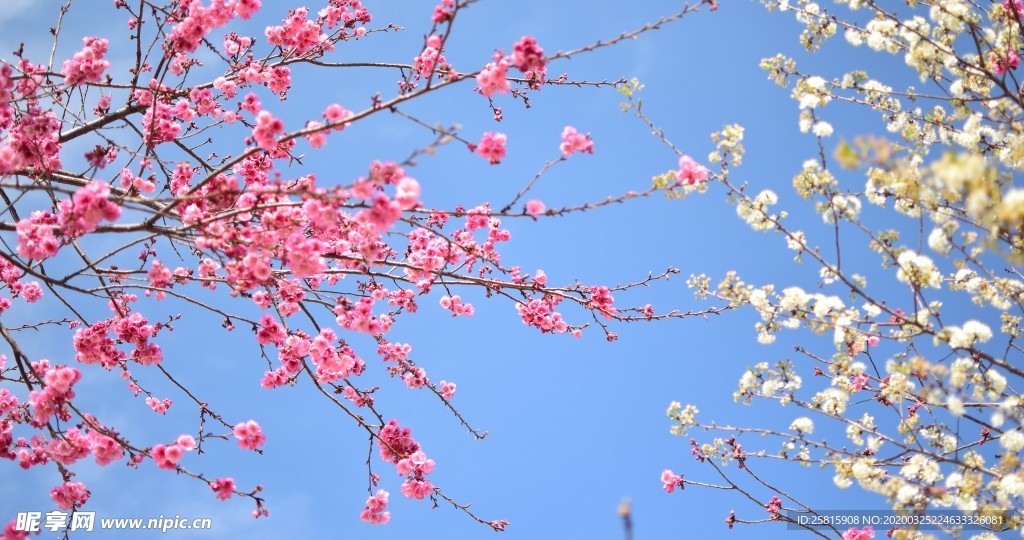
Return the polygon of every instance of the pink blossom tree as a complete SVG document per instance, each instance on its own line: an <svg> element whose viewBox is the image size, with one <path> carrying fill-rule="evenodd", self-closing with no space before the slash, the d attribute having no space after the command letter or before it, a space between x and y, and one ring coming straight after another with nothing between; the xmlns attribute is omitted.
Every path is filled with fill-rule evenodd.
<svg viewBox="0 0 1024 540"><path fill-rule="evenodd" d="M224 339L257 342L266 370L258 384L268 391L287 385L316 394L368 437L371 452L405 479L396 487L373 472L376 458L368 460L367 504L350 512L373 524L387 524L390 491L451 506L484 525L502 531L508 522L480 516L429 479L436 464L395 409L375 399L375 389L359 382L366 370L382 371L411 390L431 393L475 439L486 436L468 423L455 405L457 372L435 379L413 353L413 345L388 338L395 325L416 324L417 311L472 317L478 308L459 291L482 290L494 305L540 332L571 336L593 331L615 341L615 323L683 318L720 310L656 312L650 305L635 307L617 304L615 295L675 276L675 268L652 274L640 267L637 282L622 284L550 283L543 269L527 270L502 257L502 246L514 240L503 220L537 220L586 211L659 193L702 190L709 170L685 155L670 179L647 190L565 207L550 207L530 195L531 188L554 166L600 149L586 130L566 126L549 162L507 203L435 208L423 201L444 183L412 174L419 158L434 153L445 159L483 159L497 166L506 156L507 135L495 130L475 136L427 123L407 111L408 103L443 93L482 105L487 116L502 120L498 99L526 104L547 86L622 86L625 82L589 81L548 74L558 62L627 40L715 4L700 2L642 27L568 51L551 52L527 35L482 65L454 66L447 59L449 39L474 0L441 0L429 20L414 21L427 37L407 64L343 62L337 52L387 38L400 27L374 21L371 4L355 0L328 0L318 9L298 7L286 12L256 0L113 1L126 30L119 35L85 36L80 49L65 59L21 51L0 64L0 229L11 235L0 255L0 311L15 314L48 295L62 311L28 325L0 324L0 335L9 351L0 358L0 456L24 469L52 468L52 500L62 510L87 506L90 488L76 478L76 463L127 464L146 474L175 473L193 478L206 497L251 499L254 517L269 515L261 486L244 486L203 464L201 453L256 452L287 445L253 418L223 414L215 396L200 395L183 384L175 360L163 354L177 324L203 312L219 318ZM434 139L402 161L368 158L362 177L337 179L304 164L304 156L344 144L339 134L382 114L397 115ZM393 75L399 86L368 97L369 107L323 99L318 116L298 122L288 95L295 70L349 70L354 77L367 68ZM157 420L143 436L126 437L115 423L79 406L84 380L110 380L125 391L108 399L148 405ZM184 434L162 428L159 419L171 408L190 408L200 427ZM42 335L74 345L74 358L42 358L33 348ZM53 42L70 39L60 30L71 1L54 14ZM111 68L112 50L134 58L126 71ZM357 333L372 336L377 348L360 348L349 343ZM170 382L174 395L158 395L147 381ZM261 35L248 35L242 28L254 22L266 26ZM10 522L4 532L7 538L25 537Z"/></svg>

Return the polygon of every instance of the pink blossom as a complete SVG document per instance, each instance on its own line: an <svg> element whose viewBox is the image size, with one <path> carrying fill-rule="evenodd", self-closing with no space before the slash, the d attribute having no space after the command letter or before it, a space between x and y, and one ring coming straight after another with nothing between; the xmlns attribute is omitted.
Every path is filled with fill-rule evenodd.
<svg viewBox="0 0 1024 540"><path fill-rule="evenodd" d="M153 446L151 450L151 455L158 467L162 469L172 470L176 469L185 452L190 451L195 447L195 441L190 435L181 435L175 442L169 445L158 444Z"/></svg>
<svg viewBox="0 0 1024 540"><path fill-rule="evenodd" d="M442 64L446 61L440 54L437 48L428 45L414 60L413 65L413 69L416 73L418 77L429 79L433 74L436 65L440 63Z"/></svg>
<svg viewBox="0 0 1024 540"><path fill-rule="evenodd" d="M450 19L452 15L452 11L447 4L451 2L444 2L435 6L431 19L433 23L438 24L444 23Z"/></svg>
<svg viewBox="0 0 1024 540"><path fill-rule="evenodd" d="M159 399L151 396L146 398L145 403L155 412L159 414L165 414L169 408L173 403L171 399Z"/></svg>
<svg viewBox="0 0 1024 540"><path fill-rule="evenodd" d="M405 177L397 182L395 200L401 208L406 210L414 208L418 204L421 191L420 184L414 179L410 177Z"/></svg>
<svg viewBox="0 0 1024 540"><path fill-rule="evenodd" d="M338 104L330 104L325 110L323 114L324 118L333 125L335 130L340 131L344 129L347 124L343 122L354 114Z"/></svg>
<svg viewBox="0 0 1024 540"><path fill-rule="evenodd" d="M872 347L876 347L879 345L880 341L880 337L874 335L867 338L867 342L868 346Z"/></svg>
<svg viewBox="0 0 1024 540"><path fill-rule="evenodd" d="M545 205L541 200L534 199L527 202L525 207L528 214L535 218L544 213L546 209Z"/></svg>
<svg viewBox="0 0 1024 540"><path fill-rule="evenodd" d="M545 333L565 333L568 329L568 324L554 308L561 302L561 297L546 295L542 298L531 300L525 303L517 303L516 308L525 324L536 327Z"/></svg>
<svg viewBox="0 0 1024 540"><path fill-rule="evenodd" d="M1000 57L994 52L989 52L989 63L993 71L997 75L1002 75L1008 70L1014 70L1019 66L1020 60L1020 56L1016 50L1009 50L1005 57Z"/></svg>
<svg viewBox="0 0 1024 540"><path fill-rule="evenodd" d="M421 450L417 450L408 457L401 460L396 464L397 474L406 475L412 474L421 475L429 474L434 470L435 466L434 460L427 458L426 454Z"/></svg>
<svg viewBox="0 0 1024 540"><path fill-rule="evenodd" d="M390 512L386 511L388 504L389 493L381 488L372 496L367 499L365 506L360 516L361 520L368 522L374 525L382 525L387 524L390 518Z"/></svg>
<svg viewBox="0 0 1024 540"><path fill-rule="evenodd" d="M16 519L11 519L6 525L3 530L3 534L2 538L5 540L27 540L31 537L29 532L18 529L18 524Z"/></svg>
<svg viewBox="0 0 1024 540"><path fill-rule="evenodd" d="M388 462L397 463L402 459L411 455L415 452L420 449L419 444L413 439L409 428L401 428L397 420L391 419L378 433L378 439L377 443L379 447L381 458Z"/></svg>
<svg viewBox="0 0 1024 540"><path fill-rule="evenodd" d="M847 387L850 392L857 392L864 389L870 381L870 376L865 373L859 373L848 383Z"/></svg>
<svg viewBox="0 0 1024 540"><path fill-rule="evenodd" d="M278 345L284 342L287 334L276 318L269 314L264 314L260 321L260 328L257 332L257 341L262 345L274 344Z"/></svg>
<svg viewBox="0 0 1024 540"><path fill-rule="evenodd" d="M291 55L300 56L304 55L318 46L327 44L327 37L316 22L308 19L308 8L302 7L292 10L281 26L269 26L264 30L269 44L279 46Z"/></svg>
<svg viewBox="0 0 1024 540"><path fill-rule="evenodd" d="M679 158L679 170L676 175L679 182L690 185L701 183L706 181L709 174L709 169L698 163L688 155L684 155Z"/></svg>
<svg viewBox="0 0 1024 540"><path fill-rule="evenodd" d="M529 36L524 36L513 46L513 64L521 71L525 73L529 71L543 71L545 68L545 61L543 55L543 49L539 46L534 38Z"/></svg>
<svg viewBox="0 0 1024 540"><path fill-rule="evenodd" d="M91 444L91 450L95 458L96 463L101 466L107 465L113 462L118 461L123 457L124 451L120 444L114 439L100 434L96 432L90 432Z"/></svg>
<svg viewBox="0 0 1024 540"><path fill-rule="evenodd" d="M265 435L263 435L259 424L253 420L236 424L233 429L234 436L238 439L238 446L244 449L256 450L258 447L263 445L266 439Z"/></svg>
<svg viewBox="0 0 1024 540"><path fill-rule="evenodd" d="M487 97L492 97L495 93L504 94L510 91L509 83L507 77L507 72L509 65L506 60L499 60L501 61L488 63L479 73L476 77L479 92Z"/></svg>
<svg viewBox="0 0 1024 540"><path fill-rule="evenodd" d="M88 500L90 493L85 484L78 482L65 482L63 485L53 488L50 493L51 498L58 507L62 510L69 510L73 507L82 505Z"/></svg>
<svg viewBox="0 0 1024 540"><path fill-rule="evenodd" d="M668 493L672 493L677 486L682 487L682 477L675 474L671 469L665 469L661 475L661 480L663 484L663 489Z"/></svg>
<svg viewBox="0 0 1024 540"><path fill-rule="evenodd" d="M456 390L456 384L453 382L448 382L443 380L439 382L440 391L441 395L446 399L452 399Z"/></svg>
<svg viewBox="0 0 1024 540"><path fill-rule="evenodd" d="M121 214L121 210L116 204L109 200L110 192L109 185L99 181L93 181L76 191L71 200L61 200L59 218L63 232L68 235L77 237L83 234L95 231L101 221L115 221Z"/></svg>
<svg viewBox="0 0 1024 540"><path fill-rule="evenodd" d="M54 461L63 465L72 465L77 461L89 455L91 448L91 441L85 436L81 434L79 428L70 428L65 434L63 438L57 438L53 439L49 442L47 450L51 457Z"/></svg>
<svg viewBox="0 0 1024 540"><path fill-rule="evenodd" d="M475 314L475 310L472 304L463 302L460 296L456 295L452 296L445 295L440 300L440 305L444 308L452 311L452 317L462 315L462 316L471 317Z"/></svg>
<svg viewBox="0 0 1024 540"><path fill-rule="evenodd" d="M870 540L874 538L875 534L872 527L866 526L860 529L853 527L845 531L842 536L842 540Z"/></svg>
<svg viewBox="0 0 1024 540"><path fill-rule="evenodd" d="M493 165L498 164L506 155L506 146L507 136L503 133L485 132L475 149L477 154L487 159Z"/></svg>
<svg viewBox="0 0 1024 540"><path fill-rule="evenodd" d="M261 7L261 0L237 0L234 4L235 13L241 18L248 21Z"/></svg>
<svg viewBox="0 0 1024 540"><path fill-rule="evenodd" d="M231 497L235 488L235 481L231 478L220 478L210 483L210 488L216 493L216 497L220 500L226 500Z"/></svg>
<svg viewBox="0 0 1024 540"><path fill-rule="evenodd" d="M613 305L614 300L607 286L596 286L591 288L591 298L587 305L588 309L595 309L599 311L604 318L609 319L613 318L617 314L617 310Z"/></svg>
<svg viewBox="0 0 1024 540"><path fill-rule="evenodd" d="M252 132L253 138L261 149L269 152L274 150L278 147L277 136L284 131L284 124L281 120L276 118L269 112L265 110L261 110L257 115L256 120L256 125Z"/></svg>
<svg viewBox="0 0 1024 540"><path fill-rule="evenodd" d="M95 37L86 37L82 39L85 47L74 54L72 58L64 62L61 71L64 78L64 84L69 87L78 85L84 82L93 83L101 83L101 77L104 71L109 68L110 63L103 59L107 51L109 40Z"/></svg>
<svg viewBox="0 0 1024 540"><path fill-rule="evenodd" d="M409 498L421 499L433 493L433 485L427 480L418 480L411 478L407 478L405 482L401 485L401 490L404 495Z"/></svg>
<svg viewBox="0 0 1024 540"><path fill-rule="evenodd" d="M18 238L18 254L28 260L42 260L54 256L57 252L60 245L54 234L52 222L55 221L52 215L38 211L32 213L32 218L24 218L19 221L16 227Z"/></svg>
<svg viewBox="0 0 1024 540"><path fill-rule="evenodd" d="M321 241L311 238L307 238L298 232L288 237L285 243L285 248L288 255L288 263L294 275L298 277L308 277L324 272L325 266L322 255L326 248Z"/></svg>
<svg viewBox="0 0 1024 540"><path fill-rule="evenodd" d="M581 134L572 126L565 126L561 135L562 141L560 148L563 155L567 157L576 152L593 154L593 142L588 134Z"/></svg>

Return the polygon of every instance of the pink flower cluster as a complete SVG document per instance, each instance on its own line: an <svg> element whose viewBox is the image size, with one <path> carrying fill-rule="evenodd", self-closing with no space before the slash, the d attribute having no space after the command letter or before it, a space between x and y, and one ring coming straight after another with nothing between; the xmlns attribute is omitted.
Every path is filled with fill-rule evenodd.
<svg viewBox="0 0 1024 540"><path fill-rule="evenodd" d="M78 428L72 428L67 430L63 438L58 437L51 440L47 446L47 450L51 457L54 461L63 465L71 465L90 454L91 444L87 436L81 433Z"/></svg>
<svg viewBox="0 0 1024 540"><path fill-rule="evenodd" d="M377 442L381 457L384 461L396 464L403 459L411 455L420 449L419 444L412 438L410 427L402 428L397 420L392 419L379 430Z"/></svg>
<svg viewBox="0 0 1024 540"><path fill-rule="evenodd" d="M526 202L525 209L528 214L534 218L536 218L542 214L546 211L546 206L542 201L535 199Z"/></svg>
<svg viewBox="0 0 1024 540"><path fill-rule="evenodd" d="M873 528L869 526L858 529L857 527L853 527L845 531L842 536L842 540L870 540L874 538L875 534Z"/></svg>
<svg viewBox="0 0 1024 540"><path fill-rule="evenodd" d="M513 64L522 72L537 71L544 72L546 64L543 54L543 50L537 43L534 37L524 36L513 46Z"/></svg>
<svg viewBox="0 0 1024 540"><path fill-rule="evenodd" d="M300 57L317 47L328 43L328 37L321 30L320 26L315 22L307 19L309 8L302 7L291 10L281 26L268 26L265 30L268 44L280 46L287 54Z"/></svg>
<svg viewBox="0 0 1024 540"><path fill-rule="evenodd" d="M114 340L109 337L110 325L108 321L102 321L87 327L78 329L73 338L73 344L76 351L76 360L86 364L99 364L106 369L110 370L125 358L126 354L116 348Z"/></svg>
<svg viewBox="0 0 1024 540"><path fill-rule="evenodd" d="M451 296L446 295L441 297L440 304L442 308L452 311L452 317L462 315L468 317L472 317L475 311L472 304L462 302L461 297L457 295Z"/></svg>
<svg viewBox="0 0 1024 540"><path fill-rule="evenodd" d="M310 349L310 357L316 368L317 379L326 383L346 378L353 374L358 374L362 372L364 367L364 362L356 356L352 348L342 342L337 350L332 344L339 339L331 328L324 328L317 337L313 339Z"/></svg>
<svg viewBox="0 0 1024 540"><path fill-rule="evenodd" d="M101 83L101 77L104 71L109 68L110 63L103 59L107 51L108 45L108 40L94 37L85 37L83 40L85 47L74 54L72 58L64 62L61 71L64 78L64 84L69 87L78 85L84 82L93 83Z"/></svg>
<svg viewBox="0 0 1024 540"><path fill-rule="evenodd" d="M149 107L143 114L142 124L143 140L147 146L151 148L163 143L172 141L181 133L181 124L176 121L178 113L183 115L184 111L176 110L174 106L164 99L156 99L153 91L158 91L162 97L171 93L172 89L158 84L154 79L150 84L150 89L138 89L133 95L133 100L137 104Z"/></svg>
<svg viewBox="0 0 1024 540"><path fill-rule="evenodd" d="M56 438L50 441L45 450L53 460L63 465L72 465L77 461L91 454L96 457L96 464L101 466L108 465L124 457L124 450L118 442L97 431L91 430L84 435L78 427L72 427L66 431L62 438ZM85 415L90 421L96 423L96 419L89 415Z"/></svg>
<svg viewBox="0 0 1024 540"><path fill-rule="evenodd" d="M689 185L693 185L704 182L708 179L709 171L706 167L698 163L691 157L684 155L679 158L679 170L676 175L678 182Z"/></svg>
<svg viewBox="0 0 1024 540"><path fill-rule="evenodd" d="M587 305L588 309L597 309L605 319L611 319L617 314L617 310L613 304L614 300L607 286L595 286L590 288L591 298Z"/></svg>
<svg viewBox="0 0 1024 540"><path fill-rule="evenodd" d="M682 476L675 474L671 469L665 469L661 475L661 481L663 484L663 489L668 493L673 493L676 487L683 487L683 480Z"/></svg>
<svg viewBox="0 0 1024 540"><path fill-rule="evenodd" d="M365 506L360 515L361 520L368 522L374 525L383 525L388 523L390 519L390 512L386 511L388 504L389 493L383 489L379 489L376 494L368 498Z"/></svg>
<svg viewBox="0 0 1024 540"><path fill-rule="evenodd" d="M594 150L592 141L589 134L580 134L574 126L565 126L561 135L562 141L560 145L560 149L563 155L567 157L576 152L593 154Z"/></svg>
<svg viewBox="0 0 1024 540"><path fill-rule="evenodd" d="M408 234L409 246L408 261L411 265L404 270L406 277L417 282L417 286L423 289L427 288L434 278L434 272L441 269L447 264L455 264L461 260L462 254L460 250L450 242L427 229L417 228Z"/></svg>
<svg viewBox="0 0 1024 540"><path fill-rule="evenodd" d="M211 489L215 492L216 496L219 500L226 500L231 497L235 489L235 481L231 478L219 478L209 484Z"/></svg>
<svg viewBox="0 0 1024 540"><path fill-rule="evenodd" d="M456 390L456 384L453 382L449 382L442 379L439 383L440 392L442 396L446 399L452 399Z"/></svg>
<svg viewBox="0 0 1024 540"><path fill-rule="evenodd" d="M1021 58L1016 50L1009 50L1004 58L993 51L989 53L989 64L993 72L997 75L1002 75L1009 70L1015 70L1019 66Z"/></svg>
<svg viewBox="0 0 1024 540"><path fill-rule="evenodd" d="M158 444L153 446L151 450L151 455L157 466L162 469L173 470L177 469L179 463L186 451L192 451L195 447L195 441L193 437L189 435L183 434L177 438L175 442L168 445Z"/></svg>
<svg viewBox="0 0 1024 540"><path fill-rule="evenodd" d="M446 58L439 53L442 46L442 40L440 36L436 35L432 35L426 39L426 45L422 52L414 59L413 70L417 73L417 77L428 79L433 75L435 68L439 65L446 65Z"/></svg>
<svg viewBox="0 0 1024 540"><path fill-rule="evenodd" d="M504 94L510 92L509 82L507 78L507 73L509 66L508 62L503 59L495 62L487 63L476 76L479 92L487 97L492 97L495 93Z"/></svg>
<svg viewBox="0 0 1024 540"><path fill-rule="evenodd" d="M256 120L256 125L253 130L252 135L258 146L262 149L269 152L278 148L277 136L284 131L284 124L281 120L276 118L269 112L265 110L261 110L257 115Z"/></svg>
<svg viewBox="0 0 1024 540"><path fill-rule="evenodd" d="M254 450L263 445L266 439L262 432L261 428L257 422L253 420L236 424L233 429L233 433L238 442L239 448Z"/></svg>
<svg viewBox="0 0 1024 540"><path fill-rule="evenodd" d="M149 341L149 339L155 337L162 325L150 325L147 319L140 312L134 312L130 316L115 319L110 327L122 342L134 345L135 349L132 353L132 359L143 365L149 365L159 363L162 359L162 352L159 346Z"/></svg>
<svg viewBox="0 0 1024 540"><path fill-rule="evenodd" d="M1016 11L1019 16L1024 16L1024 1L1020 0L1012 0L1012 9L1011 6L1011 0L1004 0L1002 4L1005 11L1009 13L1011 9Z"/></svg>
<svg viewBox="0 0 1024 540"><path fill-rule="evenodd" d="M539 299L533 299L525 303L517 303L516 308L525 324L538 328L544 333L565 333L568 329L568 324L554 308L563 300L558 296L546 295Z"/></svg>
<svg viewBox="0 0 1024 540"><path fill-rule="evenodd" d="M236 14L244 19L248 19L260 6L260 0L241 0L230 2L223 0L212 0L210 7L204 7L201 0L184 0L176 11L178 23L171 31L164 44L165 50L169 52L194 52L201 44L203 39L212 29L223 26Z"/></svg>
<svg viewBox="0 0 1024 540"><path fill-rule="evenodd" d="M354 26L358 23L366 24L372 20L371 14L362 4L360 0L330 0L328 7L322 9L318 12L319 20L323 21L329 29L341 24L346 27L350 27ZM365 34L365 28L356 28L355 32L356 36Z"/></svg>
<svg viewBox="0 0 1024 540"><path fill-rule="evenodd" d="M3 530L3 534L2 538L5 540L28 540L30 537L30 532L22 530L18 528L18 524L16 519L11 519L6 525Z"/></svg>
<svg viewBox="0 0 1024 540"><path fill-rule="evenodd" d="M427 458L424 452L416 451L408 457L401 460L396 464L398 474L408 476L401 487L402 494L409 498L421 499L432 494L434 489L432 484L423 477L435 469L435 461Z"/></svg>
<svg viewBox="0 0 1024 540"><path fill-rule="evenodd" d="M53 111L43 111L31 104L11 128L6 141L0 147L0 175L16 171L24 167L33 167L49 171L60 169L62 164L59 155L61 147L59 140L61 122L56 117ZM31 79L23 79L22 83Z"/></svg>
<svg viewBox="0 0 1024 540"><path fill-rule="evenodd" d="M409 498L422 499L431 495L434 490L433 485L425 477L435 469L435 462L427 457L412 437L410 428L400 428L397 420L391 420L378 432L378 444L381 456L384 460L395 464L398 474L407 476L401 487L403 495Z"/></svg>
<svg viewBox="0 0 1024 540"><path fill-rule="evenodd" d="M122 170L120 174L120 182L123 188L129 189L134 188L143 193L149 193L155 190L155 184L152 180L152 176L150 179L145 179L134 175L129 168L125 167Z"/></svg>
<svg viewBox="0 0 1024 540"><path fill-rule="evenodd" d="M54 227L57 221L55 216L46 212L34 211L29 218L23 218L16 225L18 244L17 250L20 256L30 260L42 260L56 255L60 245L54 234Z"/></svg>
<svg viewBox="0 0 1024 540"><path fill-rule="evenodd" d="M173 402L171 399L159 399L150 395L145 401L147 405L157 414L166 414ZM139 387L135 387L136 392Z"/></svg>
<svg viewBox="0 0 1024 540"><path fill-rule="evenodd" d="M64 234L72 237L76 237L95 231L101 221L114 221L120 217L121 213L120 207L109 199L111 189L105 183L98 181L93 181L76 191L72 198L61 201L58 218Z"/></svg>
<svg viewBox="0 0 1024 540"><path fill-rule="evenodd" d="M438 24L448 21L452 17L455 0L442 0L442 2L435 6L431 19L433 23Z"/></svg>
<svg viewBox="0 0 1024 540"><path fill-rule="evenodd" d="M62 510L69 510L74 507L85 503L91 494L83 483L69 481L60 486L53 488L50 493L51 498L58 507Z"/></svg>
<svg viewBox="0 0 1024 540"><path fill-rule="evenodd" d="M506 155L506 145L507 137L504 133L485 132L480 141L475 148L475 152L486 159L493 165L498 164Z"/></svg>
<svg viewBox="0 0 1024 540"><path fill-rule="evenodd" d="M81 379L81 373L77 369L65 366L58 366L51 369L46 369L43 378L46 387L40 390L32 390L29 394L29 403L33 408L33 416L32 423L36 425L45 425L55 413L64 420L69 416L66 409L66 405L75 395L72 389L73 385ZM39 363L40 367L48 366L48 362L44 360ZM33 365L36 372L41 371Z"/></svg>
<svg viewBox="0 0 1024 540"><path fill-rule="evenodd" d="M365 297L353 305L346 299L339 298L342 302L335 307L334 312L337 316L335 321L343 328L373 335L385 333L390 330L393 320L388 314L383 314L377 317L373 316L373 299Z"/></svg>
<svg viewBox="0 0 1024 540"><path fill-rule="evenodd" d="M523 36L513 47L513 55L503 58L503 53L499 52L495 54L494 60L483 67L476 77L478 92L487 97L492 97L495 93L504 94L510 91L507 71L511 64L525 74L530 83L530 88L537 89L545 79L546 65L542 48L538 45L535 39L529 36Z"/></svg>

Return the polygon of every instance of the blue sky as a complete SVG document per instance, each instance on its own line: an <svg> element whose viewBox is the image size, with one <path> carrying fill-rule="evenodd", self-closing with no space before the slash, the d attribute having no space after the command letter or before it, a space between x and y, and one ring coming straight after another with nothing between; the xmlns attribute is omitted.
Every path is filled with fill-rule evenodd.
<svg viewBox="0 0 1024 540"><path fill-rule="evenodd" d="M741 517L761 518L764 512L730 496L691 489L670 495L663 493L658 476L666 466L699 480L712 477L690 459L688 440L671 436L664 411L671 400L697 404L704 416L735 423L786 425L800 413L767 404L748 409L731 401L737 380L748 365L788 357L792 350L788 335L771 348L756 344L753 313L617 327L621 340L610 344L593 328L581 339L544 335L522 325L512 305L467 291L478 311L473 319L451 319L436 306L436 294L423 302L421 315L401 320L389 338L414 345L414 356L434 379L458 382L455 404L474 426L489 431L487 439L475 442L435 398L384 379L370 339L353 340L383 386L378 399L386 416L401 419L438 465L432 481L486 519L509 519L508 538L622 538L616 507L624 497L632 499L636 539L811 537L776 525L726 529L722 521L734 507ZM392 523L381 528L357 520L366 496L366 434L304 384L267 392L258 385L264 366L246 329L227 335L216 320L167 301L153 309L187 315L163 341L167 367L230 419L259 419L269 439L263 457L215 441L207 455L185 457L184 466L216 476L232 476L242 487L263 484L271 517L253 521L248 500L217 501L204 485L145 464L141 471L85 465L78 472L94 493L88 507L102 517L175 515L214 518L214 531L167 533L166 538L350 538L480 538L495 534L451 508L402 498L394 472L374 455L374 467L392 495ZM821 58L799 55L799 25L788 15L770 14L754 2L729 2L714 13L702 12L617 46L549 66L549 75L594 80L638 77L645 85L645 109L683 150L703 160L712 147L709 134L732 122L746 126L747 160L736 176L758 189L772 187L812 238L829 232L788 186L804 160L816 155L815 141L797 131L797 104L758 69L758 60L782 51L831 76L854 63L887 72L899 64L830 42ZM492 130L508 133L508 158L496 168L452 144L409 172L422 183L424 203L438 207L508 202L548 159L557 158L560 129L567 124L594 135L595 156L574 156L549 172L531 194L552 206L566 206L648 187L651 176L675 167L676 159L641 123L617 110L621 97L612 89L546 87L532 96L529 111L507 96L498 98L505 120L495 125L486 101L464 83L411 104L405 110L429 123L459 124L468 140ZM679 279L625 295L621 303L652 304L660 310L700 308L684 284L690 273L720 276L735 268L750 282L816 287L816 268L794 264L782 238L753 232L737 218L718 185L704 195L677 202L658 197L562 218L505 220L514 237L502 254L525 269L544 268L551 283L612 284L630 282L672 266L683 270ZM534 35L547 52L569 49L629 30L679 9L680 2L657 0L633 4L601 1L477 2L461 15L446 57L458 68L469 71L486 63L496 47L508 50L521 35ZM284 171L290 177L313 172L325 183L352 181L375 159L399 159L433 139L429 132L386 113L331 137L324 151L309 151L306 168ZM298 70L287 103L263 102L293 129L334 101L361 110L378 89L386 98L397 89L391 70L314 71ZM120 381L95 377L78 392L90 410L147 445L196 429L196 413L183 397L165 389L176 403L168 417L157 417L139 400L130 400ZM433 2L366 0L377 27L393 21L407 30L342 45L331 59L409 62L419 51ZM42 59L49 51L50 4L22 2L0 14L0 52L25 41L29 59ZM0 516L50 508L47 492L58 480L50 468L23 472L10 465L0 486ZM125 38L125 20L106 1L73 5L57 57L69 57L85 34ZM795 482L795 490L833 507L848 505L852 492L836 493L828 476L789 469L768 472ZM852 136L880 130L877 115L836 107L825 112L839 134ZM30 356L70 361L70 339L41 338L27 340ZM289 5L265 0L258 24L276 23ZM59 306L49 303L10 315L27 321ZM130 59L112 51L115 77ZM877 258L863 261L863 273L878 272ZM225 148L237 148L243 134L236 132ZM68 145L68 157L85 150Z"/></svg>

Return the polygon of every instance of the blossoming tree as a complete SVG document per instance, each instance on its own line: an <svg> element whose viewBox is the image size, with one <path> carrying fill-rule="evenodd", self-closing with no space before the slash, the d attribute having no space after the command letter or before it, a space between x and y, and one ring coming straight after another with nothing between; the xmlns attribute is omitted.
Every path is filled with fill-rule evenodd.
<svg viewBox="0 0 1024 540"><path fill-rule="evenodd" d="M812 204L820 222L802 222L775 208L780 198L774 190L733 180L744 153L741 126L730 126L715 136L719 148L708 159L719 167L710 184L721 187L743 221L791 250L797 264L812 265L820 277L819 283L749 284L736 272L716 278L696 274L688 281L696 296L748 307L760 315L755 330L770 359L758 360L742 373L734 398L741 403L774 402L784 420L780 425L728 426L703 417L696 404L670 404L671 433L689 437L690 464L664 470L661 479L668 493L690 486L734 492L748 506L722 512L728 525L777 522L809 529L820 537L862 540L884 534L890 538L999 538L1003 530L1024 529L1023 404L1019 392L1024 363L1019 340L1024 309L1024 276L1017 270L1024 246L1024 192L1017 179L1024 162L1024 91L1018 78L1024 14L1022 2L838 0L834 3L763 0L769 11L792 14L805 27L799 42L812 54L839 33L850 46L867 48L881 56L871 67L831 61L832 72L819 74L799 69L797 59L778 54L760 65L779 86L792 89L801 130L817 140L817 150L791 178L796 195ZM896 515L918 517L881 527L827 519L813 496L771 477L781 463L827 470L837 487L875 493ZM874 112L887 132L834 142L830 112L844 107ZM640 107L636 84L623 88L627 109L655 127ZM781 351L777 339L797 344ZM666 187L671 178L655 178L656 185ZM654 130L671 147L663 130Z"/></svg>
<svg viewBox="0 0 1024 540"><path fill-rule="evenodd" d="M260 451L278 444L256 419L223 415L215 398L196 393L182 381L174 358L164 354L178 322L200 313L217 316L227 339L255 340L262 355L237 360L266 364L264 377L250 382L266 389L294 386L318 395L368 437L370 450L404 479L396 485L379 477L368 459L367 501L351 514L376 525L389 522L389 490L451 506L494 530L504 530L507 521L481 517L429 480L436 465L399 417L359 376L379 369L410 389L433 394L476 439L487 435L470 426L455 405L456 383L431 377L407 344L389 338L389 330L424 310L471 318L477 308L459 292L476 289L515 310L518 319L539 332L577 336L591 330L615 341L614 323L679 318L710 312L655 312L651 306L616 306L615 294L671 277L674 268L625 285L551 284L543 270L528 270L502 258L502 245L513 240L503 219L538 219L584 211L666 191L692 191L708 180L709 171L687 156L680 160L680 169L649 190L557 209L529 196L531 188L554 165L595 151L590 135L567 125L557 155L505 205L435 208L420 198L442 184L410 174L418 158L460 145L495 166L506 157L506 136L496 130L473 136L422 121L406 110L408 102L451 93L476 99L497 122L503 117L499 99L523 101L550 85L618 86L622 83L548 76L556 62L630 39L714 4L698 3L635 30L576 49L552 53L527 35L481 66L453 66L445 57L457 20L476 0L442 0L422 24L426 38L407 64L347 63L336 59L336 51L387 37L400 27L377 23L361 0L328 0L318 10L300 7L284 12L255 0L113 1L125 27L119 35L86 35L79 50L66 59L55 57L65 16L75 8L70 0L54 14L52 54L20 50L0 64L0 193L5 246L0 252L0 309L6 319L48 295L61 310L28 325L0 324L6 354L0 357L0 456L24 469L49 468L53 473L52 501L64 511L88 505L90 488L76 477L76 464L89 459L100 465L127 464L143 473L188 475L209 497L251 499L255 518L269 514L261 486L245 486L203 465L199 453ZM384 113L397 115L434 139L403 161L367 160L363 177L342 179L304 165L303 156L330 148L338 134ZM370 68L395 75L398 91L370 96L365 108L324 98L317 117L295 122L287 97L295 70L352 70ZM149 407L158 418L172 408L191 407L200 427L188 433L162 431L157 421L147 433L129 438L115 422L80 406L83 382L91 379L124 389L108 398ZM73 357L43 358L35 351L42 335L73 345ZM114 70L109 59L115 49L134 58L128 70ZM355 334L371 335L377 347L364 350L350 343ZM175 395L157 395L154 380L172 385ZM3 537L27 537L11 520ZM259 20L266 27L256 36L241 30Z"/></svg>

